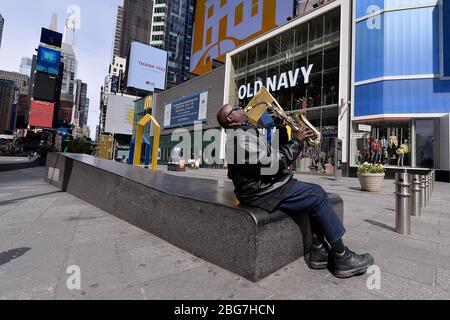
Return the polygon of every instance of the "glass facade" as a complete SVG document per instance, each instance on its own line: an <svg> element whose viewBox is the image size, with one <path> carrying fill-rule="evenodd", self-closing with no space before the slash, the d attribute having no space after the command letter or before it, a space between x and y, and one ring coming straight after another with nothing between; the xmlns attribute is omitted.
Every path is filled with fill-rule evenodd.
<svg viewBox="0 0 450 320"><path fill-rule="evenodd" d="M338 133L338 105L340 46L340 8L336 9L277 35L231 57L233 68L231 74L233 83L230 93L230 103L240 103L245 106L251 99L251 95L240 100L240 89L246 87L246 92L252 92L256 82L260 81L265 85L268 78L279 81L271 92L286 111L296 111L307 108L307 118L314 126L322 132L324 138L321 146L315 149L306 149L302 156L294 166L294 170L302 172L323 173L334 174L334 143ZM305 81L304 72L311 67L309 82ZM300 73L297 82L293 83L293 76L298 68ZM286 74L287 84L282 82L282 74Z"/></svg>
<svg viewBox="0 0 450 320"><path fill-rule="evenodd" d="M389 167L397 168L401 167L406 168L433 168L438 169L438 164L436 160L439 158L436 137L439 137L439 124L438 120L432 119L402 119L404 120L362 121L353 122L352 149L352 154L351 165L358 165L365 162L374 163L381 163Z"/></svg>

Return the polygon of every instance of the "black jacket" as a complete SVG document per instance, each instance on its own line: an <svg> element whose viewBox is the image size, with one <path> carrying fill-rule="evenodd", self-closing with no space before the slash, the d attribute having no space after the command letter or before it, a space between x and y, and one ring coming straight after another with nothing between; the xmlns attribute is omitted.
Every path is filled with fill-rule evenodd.
<svg viewBox="0 0 450 320"><path fill-rule="evenodd" d="M233 130L227 130L226 153L226 158L228 165L228 178L234 182L236 198L243 204L259 207L269 212L273 212L282 200L288 193L294 182L293 178L293 174L288 168L301 154L303 147L302 141L295 139L288 141L287 129L280 127L274 137L274 142L279 135L279 152L276 151L276 145L270 146L267 142L265 136L260 134L255 126L243 125Z"/></svg>

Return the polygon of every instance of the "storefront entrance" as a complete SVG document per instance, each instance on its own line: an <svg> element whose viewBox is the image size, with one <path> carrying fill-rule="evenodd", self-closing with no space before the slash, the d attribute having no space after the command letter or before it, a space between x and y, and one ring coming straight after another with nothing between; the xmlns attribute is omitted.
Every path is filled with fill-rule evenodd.
<svg viewBox="0 0 450 320"><path fill-rule="evenodd" d="M363 121L353 122L352 146L352 164L357 166L366 162L371 163L381 163L388 167L399 168L416 168L439 169L438 159L437 140L439 136L439 122L433 119L403 119L405 120Z"/></svg>
<svg viewBox="0 0 450 320"><path fill-rule="evenodd" d="M316 148L309 148L305 146L302 154L293 166L293 170L300 173L309 173L318 174L333 175L335 167L335 142L338 135L338 107L323 107L321 108L308 109L307 116L308 120L321 132L323 139L321 145Z"/></svg>

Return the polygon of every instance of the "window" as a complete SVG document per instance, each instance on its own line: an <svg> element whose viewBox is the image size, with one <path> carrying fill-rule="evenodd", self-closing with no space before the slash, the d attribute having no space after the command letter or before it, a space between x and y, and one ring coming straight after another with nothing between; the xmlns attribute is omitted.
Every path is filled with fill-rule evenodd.
<svg viewBox="0 0 450 320"><path fill-rule="evenodd" d="M252 0L251 16L253 17L254 16L258 14L258 4L259 0Z"/></svg>
<svg viewBox="0 0 450 320"><path fill-rule="evenodd" d="M235 12L235 23L234 21L235 26L239 25L243 20L243 15L244 5L242 1L237 7L236 5Z"/></svg>
<svg viewBox="0 0 450 320"><path fill-rule="evenodd" d="M209 7L208 10L208 18L211 18L213 16L214 12L214 5L213 5Z"/></svg>
<svg viewBox="0 0 450 320"><path fill-rule="evenodd" d="M207 31L206 40L206 44L209 45L212 41L212 27L210 27Z"/></svg>

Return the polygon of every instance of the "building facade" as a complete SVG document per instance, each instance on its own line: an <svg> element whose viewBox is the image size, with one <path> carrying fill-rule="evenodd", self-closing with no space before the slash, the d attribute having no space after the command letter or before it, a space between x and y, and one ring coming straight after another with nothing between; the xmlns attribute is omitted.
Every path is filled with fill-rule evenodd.
<svg viewBox="0 0 450 320"><path fill-rule="evenodd" d="M356 0L353 5L353 80L352 85L353 105L351 117L352 125L350 162L354 172L361 162L381 162L393 168L436 169L440 180L450 180L449 145L450 79L446 69L450 64L450 59L445 54L448 50L450 44L447 36L449 31L450 5L448 1L421 0L412 2L404 0L394 1L378 1Z"/></svg>
<svg viewBox="0 0 450 320"><path fill-rule="evenodd" d="M89 100L87 97L87 91L88 87L87 83L82 82L82 80L77 80L76 83L75 107L75 112L74 117L78 123L77 123L80 128L86 127L88 122L89 106Z"/></svg>
<svg viewBox="0 0 450 320"><path fill-rule="evenodd" d="M214 129L220 133L220 128L216 116L218 111L221 107L224 99L224 92L225 68L222 66L206 74L197 77L184 83L160 93L155 94L153 101L153 108L152 112L161 127L160 154L159 159L162 164L166 164L173 155L174 147L179 144L178 138L173 140L172 138L177 129L185 129L188 134L188 138L191 142L191 146L184 149L184 154L189 158L200 158L209 144L208 139L203 139L205 131L209 129ZM199 143L195 145L195 124L200 125L199 130L197 134L202 135L198 139ZM203 159L203 165L213 164L213 157L205 156ZM189 109L190 113L188 118L185 114Z"/></svg>
<svg viewBox="0 0 450 320"><path fill-rule="evenodd" d="M168 52L168 63L167 80L169 84L179 84L188 80L190 65L190 60L192 40L194 7L194 0L169 1L170 0L155 0L153 8L151 39L150 45L159 48Z"/></svg>
<svg viewBox="0 0 450 320"><path fill-rule="evenodd" d="M120 53L121 38L123 19L123 6L118 6L117 11L116 19L114 36L113 51L113 57L119 55Z"/></svg>
<svg viewBox="0 0 450 320"><path fill-rule="evenodd" d="M6 71L4 70L0 70L0 79L9 80L14 82L16 86L20 88L22 92L28 92L29 80L29 75L22 74L22 73Z"/></svg>
<svg viewBox="0 0 450 320"><path fill-rule="evenodd" d="M17 128L24 128L26 127L29 109L28 94L30 82L29 76L31 72L27 75L15 72L0 70L0 80L4 80L9 81L14 83L14 87L19 89L19 94L16 108L15 113L11 108L11 114L8 110L9 119L13 112L15 118L13 130ZM10 98L7 98L7 96L3 102Z"/></svg>
<svg viewBox="0 0 450 320"><path fill-rule="evenodd" d="M61 60L64 65L61 93L65 94L74 95L76 79L77 75L77 61L75 53L71 44L63 43L61 48L62 58Z"/></svg>
<svg viewBox="0 0 450 320"><path fill-rule="evenodd" d="M363 162L382 163L388 167L388 176L399 170L409 169L413 172L436 169L440 180L449 181L450 163L449 115L450 109L450 81L446 69L450 64L450 60L446 55L449 44L447 39L450 10L448 3L434 0L406 1L382 1L366 0L344 1L336 0L322 3L278 28L259 37L227 54L224 103L239 103L246 105L261 85L267 87L287 112L304 111L311 123L322 132L323 138L321 146L315 149L305 149L301 157L294 166L294 170L300 172L333 174L337 166L335 155L336 141L342 140L342 167L345 175L356 176L357 166Z"/></svg>
<svg viewBox="0 0 450 320"><path fill-rule="evenodd" d="M347 107L350 100L350 67L349 54L351 46L350 30L351 24L349 1L332 1L325 5L319 6L279 27L239 47L227 54L224 103L247 105L253 96L261 86L266 86L286 112L306 112L307 119L322 133L323 139L321 145L315 149L306 148L293 167L296 172L314 172L332 174L336 166L335 149L337 139L342 140L344 155L342 159L343 165L348 168L348 131L349 111Z"/></svg>
<svg viewBox="0 0 450 320"><path fill-rule="evenodd" d="M28 57L22 57L21 62L19 69L19 73L23 74L24 75L30 76L32 67L32 59Z"/></svg>
<svg viewBox="0 0 450 320"><path fill-rule="evenodd" d="M153 0L124 0L122 25L121 32L119 57L127 57L131 42L136 41L146 44L150 43L151 30L153 7Z"/></svg>

